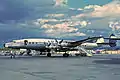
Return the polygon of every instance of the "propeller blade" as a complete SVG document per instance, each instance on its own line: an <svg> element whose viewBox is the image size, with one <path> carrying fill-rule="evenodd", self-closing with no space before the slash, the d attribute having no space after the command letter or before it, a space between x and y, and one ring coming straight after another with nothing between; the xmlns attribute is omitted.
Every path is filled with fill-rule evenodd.
<svg viewBox="0 0 120 80"><path fill-rule="evenodd" d="M63 38L59 43L60 45L63 41Z"/></svg>
<svg viewBox="0 0 120 80"><path fill-rule="evenodd" d="M48 43L44 42L45 46L49 47L51 44L52 43Z"/></svg>
<svg viewBox="0 0 120 80"><path fill-rule="evenodd" d="M57 39L55 39L56 43L58 43Z"/></svg>
<svg viewBox="0 0 120 80"><path fill-rule="evenodd" d="M51 44L52 43L48 43L48 48Z"/></svg>
<svg viewBox="0 0 120 80"><path fill-rule="evenodd" d="M44 45L47 46L47 45L44 41Z"/></svg>

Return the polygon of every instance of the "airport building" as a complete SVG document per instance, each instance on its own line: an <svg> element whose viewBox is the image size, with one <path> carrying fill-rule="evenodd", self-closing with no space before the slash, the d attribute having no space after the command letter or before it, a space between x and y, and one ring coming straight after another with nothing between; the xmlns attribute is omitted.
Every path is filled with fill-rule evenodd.
<svg viewBox="0 0 120 80"><path fill-rule="evenodd" d="M120 50L104 50L99 52L102 54L120 54Z"/></svg>

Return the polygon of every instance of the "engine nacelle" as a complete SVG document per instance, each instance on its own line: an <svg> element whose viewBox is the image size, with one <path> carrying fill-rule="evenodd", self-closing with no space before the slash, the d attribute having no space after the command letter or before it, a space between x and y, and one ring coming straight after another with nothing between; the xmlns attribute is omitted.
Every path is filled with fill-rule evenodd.
<svg viewBox="0 0 120 80"><path fill-rule="evenodd" d="M98 47L97 43L82 43L81 46L82 47L89 49L93 48Z"/></svg>

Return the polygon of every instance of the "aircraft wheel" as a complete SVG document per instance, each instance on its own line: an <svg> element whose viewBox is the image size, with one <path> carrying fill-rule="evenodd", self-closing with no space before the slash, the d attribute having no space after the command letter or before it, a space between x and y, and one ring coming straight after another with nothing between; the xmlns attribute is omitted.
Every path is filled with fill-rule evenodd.
<svg viewBox="0 0 120 80"><path fill-rule="evenodd" d="M88 55L84 54L81 54L81 56L86 57Z"/></svg>
<svg viewBox="0 0 120 80"><path fill-rule="evenodd" d="M11 54L10 57L11 59L16 57L14 56L16 55Z"/></svg>
<svg viewBox="0 0 120 80"><path fill-rule="evenodd" d="M80 54L75 54L75 56L80 56Z"/></svg>
<svg viewBox="0 0 120 80"><path fill-rule="evenodd" d="M69 57L69 54L65 53L64 52L63 57Z"/></svg>
<svg viewBox="0 0 120 80"><path fill-rule="evenodd" d="M51 57L51 53L49 53L48 52L47 57Z"/></svg>

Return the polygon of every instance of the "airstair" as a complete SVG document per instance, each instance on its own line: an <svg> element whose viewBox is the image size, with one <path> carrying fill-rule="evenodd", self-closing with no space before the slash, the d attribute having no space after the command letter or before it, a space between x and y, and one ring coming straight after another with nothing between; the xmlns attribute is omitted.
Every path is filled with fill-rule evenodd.
<svg viewBox="0 0 120 80"><path fill-rule="evenodd" d="M89 57L93 56L91 55L93 54L89 51L88 51L85 49L81 47L78 48L78 49L81 54L84 54ZM82 53L81 52L82 50Z"/></svg>

